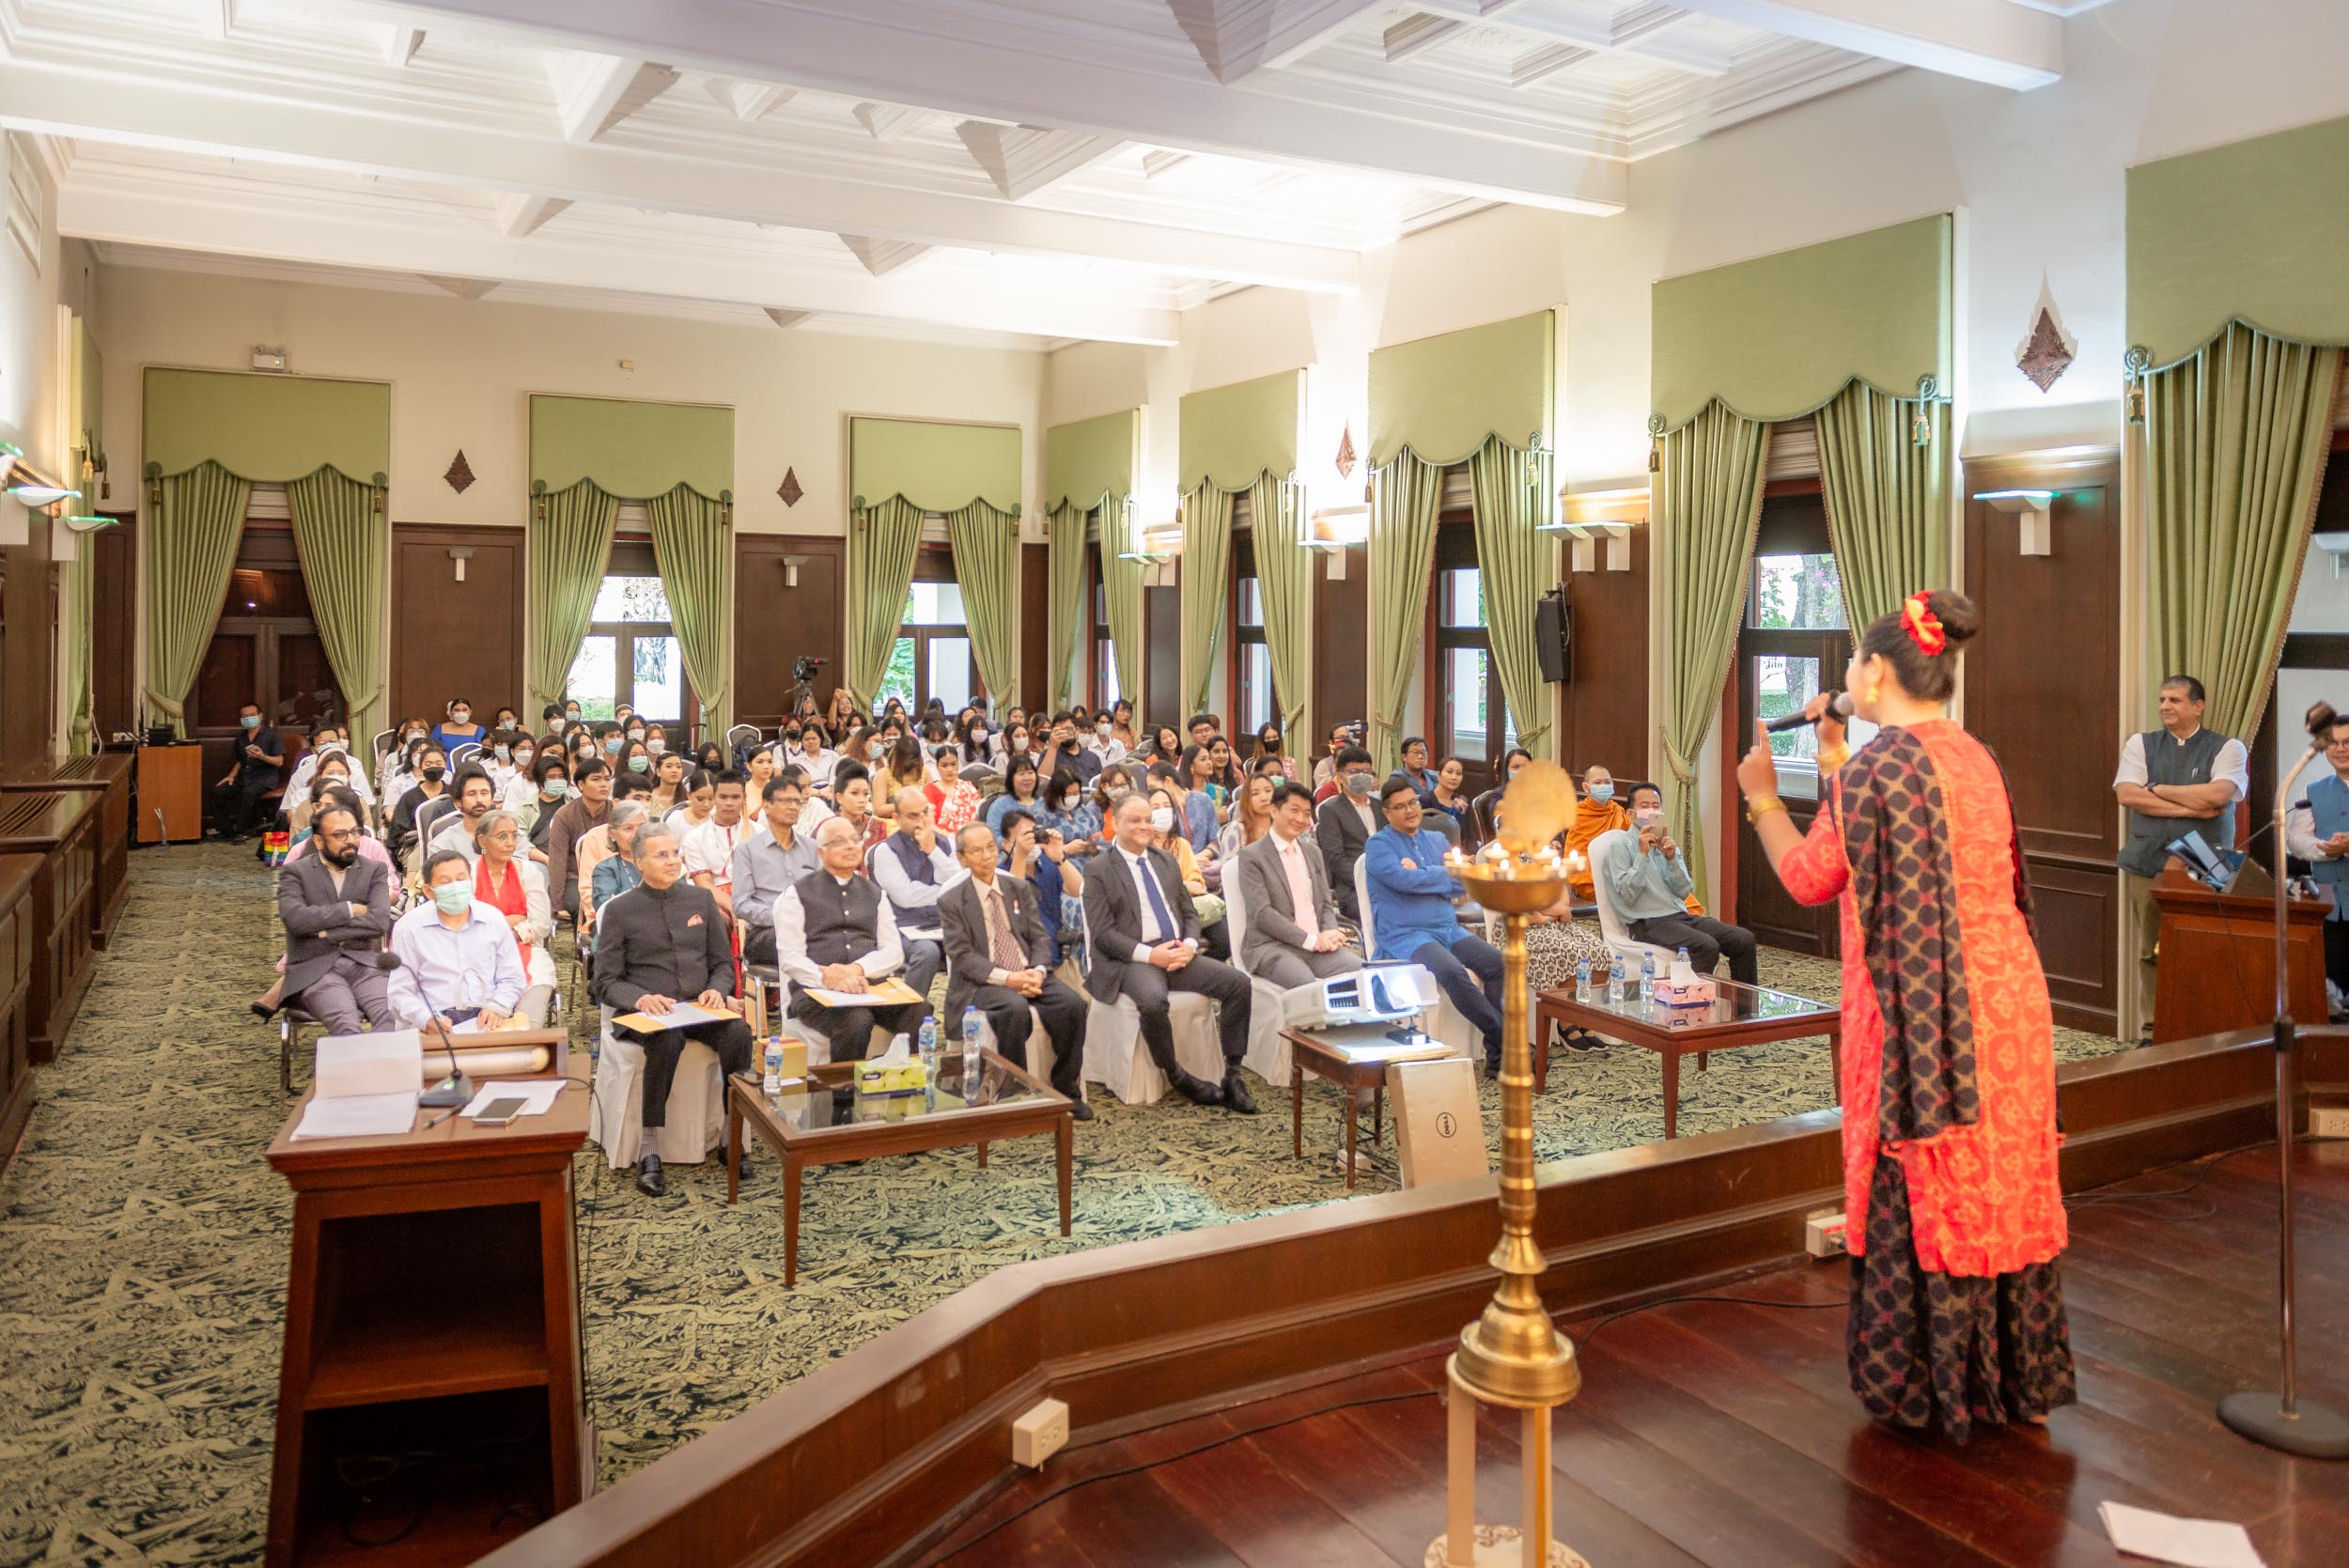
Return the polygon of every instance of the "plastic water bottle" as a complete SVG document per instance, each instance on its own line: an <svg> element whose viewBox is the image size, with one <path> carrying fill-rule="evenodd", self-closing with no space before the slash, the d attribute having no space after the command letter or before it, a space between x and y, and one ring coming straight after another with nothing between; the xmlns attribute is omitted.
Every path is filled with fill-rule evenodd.
<svg viewBox="0 0 2349 1568"><path fill-rule="evenodd" d="M920 1024L917 1038L918 1055L925 1070L926 1082L935 1085L938 1064L938 1030L934 1020L926 1016Z"/></svg>
<svg viewBox="0 0 2349 1568"><path fill-rule="evenodd" d="M963 1094L967 1098L977 1086L981 1070L982 1031L986 1028L983 1014L974 1006L966 1006L961 1019L962 1074Z"/></svg>
<svg viewBox="0 0 2349 1568"><path fill-rule="evenodd" d="M1588 954L1579 957L1577 969L1576 997L1579 1001L1588 1002L1592 998L1593 966Z"/></svg>
<svg viewBox="0 0 2349 1568"><path fill-rule="evenodd" d="M763 1092L770 1097L781 1094L781 1071L783 1057L782 1037L778 1034L770 1037L765 1046L763 1055Z"/></svg>
<svg viewBox="0 0 2349 1568"><path fill-rule="evenodd" d="M1653 1003L1657 979L1657 968L1655 955L1651 953L1644 957L1639 984L1639 999L1643 1007Z"/></svg>
<svg viewBox="0 0 2349 1568"><path fill-rule="evenodd" d="M1624 1001L1626 985L1626 974L1625 959L1618 954L1613 957L1610 972L1608 990L1608 1000L1610 1005L1619 1005Z"/></svg>
<svg viewBox="0 0 2349 1568"><path fill-rule="evenodd" d="M1674 970L1675 974L1685 970L1693 972L1688 950L1684 946L1677 947Z"/></svg>

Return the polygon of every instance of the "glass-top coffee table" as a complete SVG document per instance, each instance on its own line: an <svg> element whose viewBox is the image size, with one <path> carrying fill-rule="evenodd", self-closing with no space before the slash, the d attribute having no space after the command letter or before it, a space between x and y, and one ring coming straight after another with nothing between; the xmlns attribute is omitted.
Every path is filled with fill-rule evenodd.
<svg viewBox="0 0 2349 1568"><path fill-rule="evenodd" d="M1061 1234L1071 1230L1072 1103L1022 1068L988 1049L972 1094L964 1094L960 1052L942 1056L935 1083L924 1090L902 1095L867 1095L854 1089L854 1063L822 1063L811 1068L810 1079L770 1097L756 1074L739 1074L729 1081L727 1130L728 1202L738 1201L744 1124L748 1123L783 1160L786 1197L786 1289L795 1284L802 1173L807 1167L975 1143L979 1167L984 1171L990 1141L1050 1132L1055 1136Z"/></svg>
<svg viewBox="0 0 2349 1568"><path fill-rule="evenodd" d="M1595 985L1590 998L1578 998L1571 985L1536 994L1533 1048L1535 1083L1547 1084L1549 1025L1573 1026L1644 1047L1660 1054L1665 1138L1676 1137L1680 1058L1695 1054L1703 1072L1710 1051L1822 1035L1828 1041L1831 1096L1840 1099L1840 1012L1836 1004L1768 988L1717 978L1717 996L1709 1006L1669 1008L1656 1002L1641 1003L1633 990L1621 1004L1609 1002L1603 985Z"/></svg>

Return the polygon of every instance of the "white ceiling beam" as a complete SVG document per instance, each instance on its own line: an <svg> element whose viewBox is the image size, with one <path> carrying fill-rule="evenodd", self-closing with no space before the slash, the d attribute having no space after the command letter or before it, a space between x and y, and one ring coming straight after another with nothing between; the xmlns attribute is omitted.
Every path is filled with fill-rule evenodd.
<svg viewBox="0 0 2349 1568"><path fill-rule="evenodd" d="M554 95L557 116L564 139L576 145L591 142L658 96L676 81L677 73L666 66L649 63L641 58L568 50L552 53L546 61L546 71Z"/></svg>
<svg viewBox="0 0 2349 1568"><path fill-rule="evenodd" d="M1487 17L1495 25L1536 42L1570 44L1594 53L1626 53L1697 75L1716 77L1727 74L1734 62L1732 52L1719 43L1680 36L1679 27L1692 14L1687 5L1650 0L1611 15L1586 12L1514 9ZM1474 4L1476 0L1422 0L1431 11L1451 5Z"/></svg>
<svg viewBox="0 0 2349 1568"><path fill-rule="evenodd" d="M2062 77L2063 56L2061 19L2047 12L2004 0L1677 0L1683 8L1852 52L1964 79L2021 90L2050 85Z"/></svg>
<svg viewBox="0 0 2349 1568"><path fill-rule="evenodd" d="M567 200L517 193L504 193L496 196L494 204L499 229L507 239L523 239L537 231L542 225L570 205Z"/></svg>
<svg viewBox="0 0 2349 1568"><path fill-rule="evenodd" d="M506 240L458 212L419 208L385 212L321 205L307 192L197 192L174 179L127 179L78 170L59 194L56 221L62 233L99 241L300 262L393 273L643 295L653 278L660 293L676 299L933 323L990 331L1168 346L1178 340L1177 312L1080 295L1058 283L961 277L926 268L915 278L876 278L846 266L792 268L752 245L664 244L657 235L619 245L601 235L546 234L526 242Z"/></svg>
<svg viewBox="0 0 2349 1568"><path fill-rule="evenodd" d="M394 23L383 25L384 55L388 64L403 68L412 62L425 41L426 32L422 27Z"/></svg>
<svg viewBox="0 0 2349 1568"><path fill-rule="evenodd" d="M959 117L1054 125L1173 149L1368 172L1471 197L1574 212L1611 214L1624 209L1627 183L1622 163L1568 147L1549 132L1477 112L1413 119L1390 104L1348 103L1284 90L1277 72L1234 92L1193 64L1187 70L1148 51L1080 41L1052 14L941 12L896 0L863 0L854 6L818 6L811 0L696 0L691 5L646 6L640 0L405 0L404 13L455 17L714 71L743 74L877 102L908 98Z"/></svg>
<svg viewBox="0 0 2349 1568"><path fill-rule="evenodd" d="M930 253L932 247L917 243L875 239L871 237L843 234L837 237L873 277L883 277L894 272Z"/></svg>
<svg viewBox="0 0 2349 1568"><path fill-rule="evenodd" d="M1465 32L1469 23L1420 13L1386 28L1382 36L1385 61L1390 65L1406 63L1427 54Z"/></svg>
<svg viewBox="0 0 2349 1568"><path fill-rule="evenodd" d="M1018 202L1119 151L1126 144L1117 139L1080 132L1022 126L1006 127L985 121L963 121L957 126L957 136L1007 200Z"/></svg>
<svg viewBox="0 0 2349 1568"><path fill-rule="evenodd" d="M1515 60L1511 68L1511 85L1516 88L1523 88L1596 56L1599 52L1583 46L1565 43L1553 43L1540 46Z"/></svg>
<svg viewBox="0 0 2349 1568"><path fill-rule="evenodd" d="M855 104L852 114L876 140L885 142L895 140L923 121L928 112L921 108L868 101Z"/></svg>
<svg viewBox="0 0 2349 1568"><path fill-rule="evenodd" d="M1295 63L1385 5L1389 0L1169 0L1169 6L1217 80L1228 85Z"/></svg>
<svg viewBox="0 0 2349 1568"><path fill-rule="evenodd" d="M372 174L560 203L592 203L1003 253L1079 256L1187 277L1330 292L1346 292L1359 285L1361 257L1349 250L1016 206L988 195L893 189L873 181L601 143L576 146L454 108L433 118L396 122L287 98L216 94L160 72L139 78L129 91L120 76L68 60L0 62L0 126L139 146Z"/></svg>

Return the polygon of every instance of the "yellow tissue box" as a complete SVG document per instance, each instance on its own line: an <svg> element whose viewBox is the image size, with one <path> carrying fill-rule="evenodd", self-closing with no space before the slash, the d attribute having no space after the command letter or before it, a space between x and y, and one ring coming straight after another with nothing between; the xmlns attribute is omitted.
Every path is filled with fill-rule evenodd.
<svg viewBox="0 0 2349 1568"><path fill-rule="evenodd" d="M865 1096L922 1094L927 1084L927 1077L923 1063L918 1057L910 1057L894 1064L876 1059L860 1063L857 1080L858 1092Z"/></svg>

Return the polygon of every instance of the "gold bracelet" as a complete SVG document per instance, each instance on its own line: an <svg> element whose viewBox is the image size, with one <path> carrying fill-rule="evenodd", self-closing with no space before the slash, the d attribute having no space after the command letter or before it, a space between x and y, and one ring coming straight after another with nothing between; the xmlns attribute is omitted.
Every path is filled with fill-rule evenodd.
<svg viewBox="0 0 2349 1568"><path fill-rule="evenodd" d="M1746 815L1749 823L1758 823L1761 817L1774 811L1782 812L1786 809L1782 800L1776 797L1760 797L1747 802Z"/></svg>
<svg viewBox="0 0 2349 1568"><path fill-rule="evenodd" d="M1816 757L1816 764L1823 774L1839 771L1850 756L1848 746L1837 746L1830 749L1821 749Z"/></svg>

